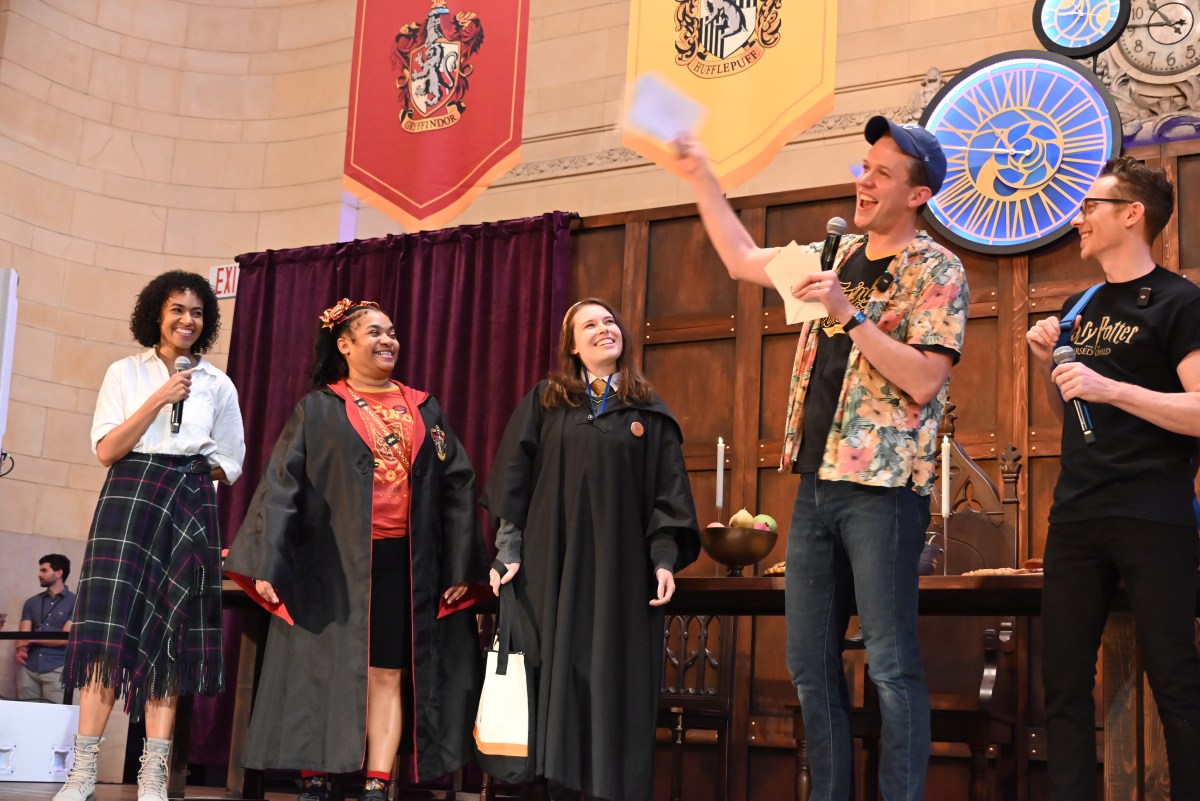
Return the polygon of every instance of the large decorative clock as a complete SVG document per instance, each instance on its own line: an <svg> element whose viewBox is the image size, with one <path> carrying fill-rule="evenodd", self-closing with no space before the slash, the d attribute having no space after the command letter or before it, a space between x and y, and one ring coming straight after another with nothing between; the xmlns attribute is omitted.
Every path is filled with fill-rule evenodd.
<svg viewBox="0 0 1200 801"><path fill-rule="evenodd" d="M1132 12L1125 32L1118 40L1116 50L1120 60L1130 67L1138 79L1147 83L1172 84L1200 68L1200 27L1196 18L1200 3L1194 0L1132 0Z"/></svg>
<svg viewBox="0 0 1200 801"><path fill-rule="evenodd" d="M1131 13L1131 0L1036 0L1033 12L1033 24L1035 32L1044 47L1051 51L1073 58L1080 58L1092 55L1110 47L1122 35Z"/></svg>
<svg viewBox="0 0 1200 801"><path fill-rule="evenodd" d="M1012 51L987 58L965 69L933 97L920 122L939 139L947 158L947 170L942 189L928 204L925 214L930 225L956 244L978 252L1004 254L1027 251L1065 235L1082 201L1107 160L1119 153L1121 138L1120 120L1114 102L1094 74L1064 56L1038 51Z"/></svg>

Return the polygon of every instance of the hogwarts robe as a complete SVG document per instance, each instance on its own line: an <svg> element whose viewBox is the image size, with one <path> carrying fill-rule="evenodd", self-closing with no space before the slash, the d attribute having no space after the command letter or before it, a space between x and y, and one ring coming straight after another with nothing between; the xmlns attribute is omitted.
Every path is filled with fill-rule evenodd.
<svg viewBox="0 0 1200 801"><path fill-rule="evenodd" d="M678 425L660 399L646 406L626 405L611 395L604 412L596 416L588 405L545 410L541 404L544 381L522 400L507 426L483 499L491 514L523 529L522 566L519 574L532 604L541 650L537 698L536 771L546 779L583 792L593 801L649 801L652 791L656 715L661 683L664 610L649 605L657 589L649 543L666 535L674 539L677 551L674 572L693 562L699 553L699 539Z"/></svg>
<svg viewBox="0 0 1200 801"><path fill-rule="evenodd" d="M271 581L284 605L272 619L243 761L250 768L283 768L349 772L363 767L365 751L370 588L373 454L348 420L346 402L325 387L303 397L283 430L225 563L226 573ZM460 767L472 754L471 732L483 673L474 615L468 610L450 612L439 606L442 593L453 584L486 582L486 561L474 514L473 468L433 397L425 396L418 407L426 434L412 465L409 540L412 572L411 609L396 609L396 615L411 613L413 637L410 693L404 700L405 725L415 744L415 771L421 779L435 778Z"/></svg>

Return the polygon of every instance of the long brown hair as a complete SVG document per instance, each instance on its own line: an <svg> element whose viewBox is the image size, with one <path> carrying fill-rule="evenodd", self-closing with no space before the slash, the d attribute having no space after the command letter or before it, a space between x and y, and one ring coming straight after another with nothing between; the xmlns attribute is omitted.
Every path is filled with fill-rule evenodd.
<svg viewBox="0 0 1200 801"><path fill-rule="evenodd" d="M622 351L617 360L617 383L616 394L623 402L647 404L651 399L651 385L629 356L630 337L624 322L619 314L608 301L594 297L589 297L577 302L570 307L564 317L560 340L558 369L549 373L547 390L542 397L542 403L545 408L552 409L562 406L578 407L586 390L581 374L584 366L580 357L571 352L575 349L574 320L578 310L585 306L592 305L600 306L611 314L622 337Z"/></svg>

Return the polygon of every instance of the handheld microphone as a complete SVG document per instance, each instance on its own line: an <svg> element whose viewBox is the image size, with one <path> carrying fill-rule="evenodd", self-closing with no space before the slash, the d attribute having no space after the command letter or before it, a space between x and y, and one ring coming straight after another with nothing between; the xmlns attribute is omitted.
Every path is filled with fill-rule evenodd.
<svg viewBox="0 0 1200 801"><path fill-rule="evenodd" d="M181 425L184 401L180 400L172 403L171 422L171 434L178 434ZM176 373L182 372L192 368L191 362L189 358L184 356L180 356L175 360L174 365Z"/></svg>
<svg viewBox="0 0 1200 801"><path fill-rule="evenodd" d="M1091 444L1095 442L1095 435L1093 430L1087 405L1085 401L1076 398L1071 401L1081 428L1085 444ZM1053 350L1053 359L1055 366L1076 361L1075 351L1072 345L1063 345Z"/></svg>
<svg viewBox="0 0 1200 801"><path fill-rule="evenodd" d="M847 230L847 223L843 218L834 216L828 220L826 228L827 233L821 253L821 263L822 271L828 272L833 270L834 263L841 238Z"/></svg>

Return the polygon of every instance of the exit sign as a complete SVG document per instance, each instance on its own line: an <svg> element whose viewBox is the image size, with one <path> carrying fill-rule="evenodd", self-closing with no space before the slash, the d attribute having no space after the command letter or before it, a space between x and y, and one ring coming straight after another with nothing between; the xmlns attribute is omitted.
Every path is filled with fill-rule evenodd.
<svg viewBox="0 0 1200 801"><path fill-rule="evenodd" d="M238 280L240 275L240 266L235 263L214 266L210 268L210 283L219 299L236 298Z"/></svg>

